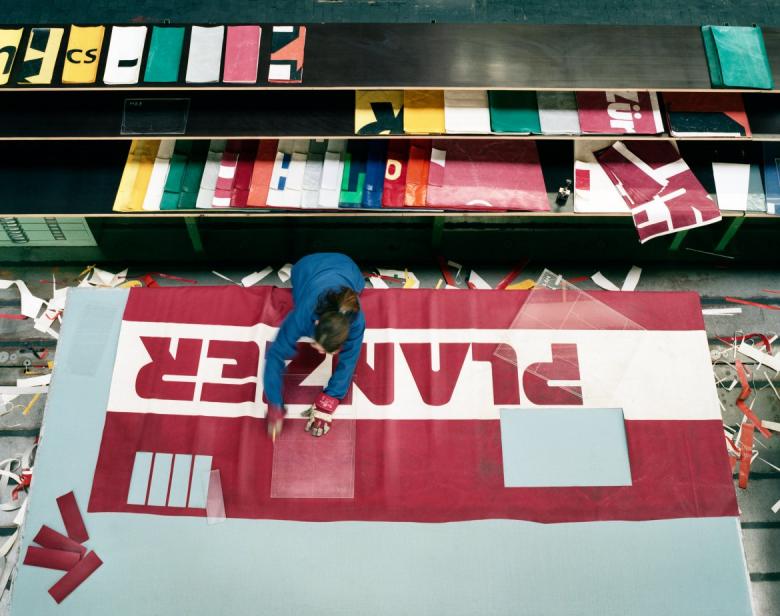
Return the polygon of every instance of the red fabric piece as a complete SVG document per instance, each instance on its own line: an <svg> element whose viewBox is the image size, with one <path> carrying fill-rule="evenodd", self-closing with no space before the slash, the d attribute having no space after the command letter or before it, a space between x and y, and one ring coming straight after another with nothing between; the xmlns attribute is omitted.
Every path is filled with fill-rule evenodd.
<svg viewBox="0 0 780 616"><path fill-rule="evenodd" d="M742 429L740 441L740 459L738 484L741 489L746 489L748 484L750 469L752 461L752 455L754 435L754 425L747 423L742 425Z"/></svg>
<svg viewBox="0 0 780 616"><path fill-rule="evenodd" d="M152 278L151 274L146 274L139 278L144 284L148 288L152 288L161 286Z"/></svg>
<svg viewBox="0 0 780 616"><path fill-rule="evenodd" d="M0 319L19 320L23 320L27 319L27 317L23 315L19 314L8 314L2 313L4 314L0 314Z"/></svg>
<svg viewBox="0 0 780 616"><path fill-rule="evenodd" d="M447 285L458 287L457 282L450 272L448 262L442 257L437 255L437 262L443 277Z"/></svg>
<svg viewBox="0 0 780 616"><path fill-rule="evenodd" d="M32 541L43 547L58 550L62 550L71 552L75 552L82 555L86 552L86 548L79 543L45 525L43 525Z"/></svg>
<svg viewBox="0 0 780 616"><path fill-rule="evenodd" d="M247 207L266 207L267 198L276 155L278 147L278 140L271 140L265 139L259 141L253 165L247 202Z"/></svg>
<svg viewBox="0 0 780 616"><path fill-rule="evenodd" d="M270 499L270 488L273 447L266 435L265 421L254 418L198 417L108 411L88 511L93 512L118 511L167 515L206 515L201 509L128 505L126 501L136 451L213 455L212 468L220 468L227 516L231 518L276 519L308 521L366 520L371 521L441 522L483 519L515 519L549 523L603 520L643 520L694 517L737 516L738 511L719 420L626 421L626 435L632 474L632 486L567 488L504 488L499 420L357 420L355 443L355 486L353 499ZM325 438L338 435L339 421ZM302 429L301 421L284 429Z"/></svg>
<svg viewBox="0 0 780 616"><path fill-rule="evenodd" d="M767 353L771 354L772 352L771 344L767 336L763 334L757 333L750 333L743 336L733 337L717 337L717 339L727 344L735 342L739 340L741 344L741 341L749 339L758 337L762 343L765 347Z"/></svg>
<svg viewBox="0 0 780 616"><path fill-rule="evenodd" d="M439 329L494 329L509 328L531 293L518 291L508 294L498 290L464 290L456 294L430 289L367 289L361 293L361 306L365 313L368 328L420 329L434 326ZM225 286L217 294L211 287L182 287L153 290L138 288L130 289L123 320L137 321L247 326L263 323L278 327L292 307L291 290L264 286L248 288ZM630 292L588 291L589 295L647 330L684 331L705 329L698 293ZM157 352L170 355L164 346ZM584 322L578 329L590 329ZM198 310L183 310L196 305ZM613 329L608 326L601 326L597 329Z"/></svg>
<svg viewBox="0 0 780 616"><path fill-rule="evenodd" d="M496 286L496 290L502 290L511 284L514 280L525 268L528 264L529 260L530 259L526 258L520 263L511 271L503 278L500 280Z"/></svg>
<svg viewBox="0 0 780 616"><path fill-rule="evenodd" d="M737 373L742 389L735 404L754 426L758 428L762 435L766 438L772 438L772 432L763 426L761 421L745 402L750 395L752 390L749 385L744 365L738 358L735 362Z"/></svg>
<svg viewBox="0 0 780 616"><path fill-rule="evenodd" d="M80 560L80 554L75 552L37 547L30 545L27 550L23 563L30 566L68 571L76 565Z"/></svg>
<svg viewBox="0 0 780 616"><path fill-rule="evenodd" d="M245 25L241 26L228 26L227 28L223 77L223 81L229 83L256 83L258 75L258 62L261 33L261 27L252 25Z"/></svg>
<svg viewBox="0 0 780 616"><path fill-rule="evenodd" d="M103 564L99 557L93 552L89 552L85 557L53 585L48 591L54 600L59 604L76 589L96 570Z"/></svg>
<svg viewBox="0 0 780 616"><path fill-rule="evenodd" d="M73 491L57 498L58 507L69 538L79 543L84 543L90 538L86 529Z"/></svg>
<svg viewBox="0 0 780 616"><path fill-rule="evenodd" d="M389 139L384 184L382 195L382 206L389 208L400 208L404 206L410 145L409 141L405 139Z"/></svg>
<svg viewBox="0 0 780 616"><path fill-rule="evenodd" d="M432 154L431 159L425 205L432 208L482 210L550 211L550 207L535 141L524 140L450 140L438 139L433 141L432 149L444 152L442 161Z"/></svg>
<svg viewBox="0 0 780 616"><path fill-rule="evenodd" d="M426 197L429 174L432 141L428 139L411 140L408 160L408 164L406 174L406 181L404 201L404 206L411 207L424 207L426 204Z"/></svg>
<svg viewBox="0 0 780 616"><path fill-rule="evenodd" d="M583 133L600 134L657 134L663 131L663 125L658 114L658 104L655 94L644 91L621 92L581 91L576 93L580 128Z"/></svg>
<svg viewBox="0 0 780 616"><path fill-rule="evenodd" d="M725 297L724 301L732 303L747 305L764 309L775 310L780 310L780 307L762 303L750 301L732 297Z"/></svg>

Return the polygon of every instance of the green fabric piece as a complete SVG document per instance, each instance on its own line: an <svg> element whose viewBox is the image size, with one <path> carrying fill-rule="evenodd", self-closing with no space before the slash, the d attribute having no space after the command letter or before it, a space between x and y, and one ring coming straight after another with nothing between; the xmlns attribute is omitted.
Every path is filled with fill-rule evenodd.
<svg viewBox="0 0 780 616"><path fill-rule="evenodd" d="M342 178L342 183L339 201L339 207L360 207L361 205L365 179L365 170L359 173L356 185L356 190L352 191L349 190L350 171L352 166L352 153L346 152L344 155L344 170Z"/></svg>
<svg viewBox="0 0 780 616"><path fill-rule="evenodd" d="M181 27L161 27L155 26L153 28L144 77L144 82L177 82L179 78L179 70L184 38L185 28Z"/></svg>
<svg viewBox="0 0 780 616"><path fill-rule="evenodd" d="M535 91L489 91L489 103L491 122L492 132L521 133L541 133L541 129L536 95Z"/></svg>
<svg viewBox="0 0 780 616"><path fill-rule="evenodd" d="M191 146L189 158L184 172L178 204L178 209L195 209L198 194L207 158L210 143L208 140L190 141Z"/></svg>
<svg viewBox="0 0 780 616"><path fill-rule="evenodd" d="M712 87L721 87L773 89L774 83L764 43L762 31L759 27L702 26L702 34Z"/></svg>
<svg viewBox="0 0 780 616"><path fill-rule="evenodd" d="M187 162L187 157L175 151L170 160L169 168L163 195L160 205L160 210L176 210L181 189L182 180Z"/></svg>

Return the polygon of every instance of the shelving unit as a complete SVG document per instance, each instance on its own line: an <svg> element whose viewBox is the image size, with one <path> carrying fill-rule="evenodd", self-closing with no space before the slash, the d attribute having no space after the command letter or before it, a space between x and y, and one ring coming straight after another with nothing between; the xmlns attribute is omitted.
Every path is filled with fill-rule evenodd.
<svg viewBox="0 0 780 616"><path fill-rule="evenodd" d="M17 83L18 57L8 84L0 87L0 140L6 142L0 152L0 217L85 217L101 245L106 228L136 229L140 234L182 219L194 254L209 249L207 237L214 228L234 225L239 232L249 221L284 227L285 233L304 224L332 232L334 226L363 225L360 232L380 234L388 230L398 234L411 225L427 230L428 249L439 250L445 234L499 234L537 228L571 228L598 235L609 225L625 228L632 242L630 214L574 214L570 205L547 212L454 212L403 210L290 211L258 209L113 213L111 209L131 139L217 139L296 138L403 139L423 137L418 135L364 136L354 135L354 90L367 89L637 90L711 92L710 83L699 28L683 26L545 26L460 24L307 24L304 79L301 84L266 83L271 25L263 23L257 84L139 84L131 86L83 85L21 85ZM122 121L126 100L131 99L188 99L189 109L186 133L122 134ZM612 138L599 135L433 135L437 139L532 139L537 141L551 205L558 187L573 175L573 141ZM710 250L724 251L740 227L755 235L780 229L780 218L766 214L723 212L724 222L696 233ZM614 138L690 142L752 142L780 140L780 136L677 138L666 135L621 135ZM776 83L780 84L780 29L764 28L764 39ZM642 254L679 254L681 236L658 240L642 248ZM779 90L748 94L755 108L768 107L763 102ZM97 77L102 78L109 36L107 29ZM184 75L188 39L185 39L180 78ZM64 44L55 71L55 79L63 66ZM20 49L24 49L30 30L26 28Z"/></svg>

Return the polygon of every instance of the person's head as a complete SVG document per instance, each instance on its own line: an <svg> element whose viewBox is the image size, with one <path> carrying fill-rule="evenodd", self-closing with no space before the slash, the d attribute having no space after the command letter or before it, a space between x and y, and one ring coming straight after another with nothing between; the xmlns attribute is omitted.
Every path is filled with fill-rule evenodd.
<svg viewBox="0 0 780 616"><path fill-rule="evenodd" d="M348 287L343 287L339 289L328 291L321 296L316 309L317 319L314 336L315 342L312 346L321 352L328 353L338 352L348 337L352 322L360 309L357 293Z"/></svg>

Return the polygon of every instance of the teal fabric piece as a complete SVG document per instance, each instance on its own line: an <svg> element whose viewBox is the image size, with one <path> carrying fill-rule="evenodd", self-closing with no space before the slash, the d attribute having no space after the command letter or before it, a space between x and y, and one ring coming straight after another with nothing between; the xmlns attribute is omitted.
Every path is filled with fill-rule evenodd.
<svg viewBox="0 0 780 616"><path fill-rule="evenodd" d="M209 140L190 141L189 155L182 180L178 204L178 209L195 209L198 195L209 149Z"/></svg>
<svg viewBox="0 0 780 616"><path fill-rule="evenodd" d="M762 30L758 27L702 26L702 33L712 87L774 89L774 83L764 43Z"/></svg>
<svg viewBox="0 0 780 616"><path fill-rule="evenodd" d="M144 76L144 81L152 83L167 82L179 82L179 70L185 31L185 27L164 27L154 26L153 28Z"/></svg>
<svg viewBox="0 0 780 616"><path fill-rule="evenodd" d="M178 141L176 147L171 158L163 195L160 205L160 210L173 210L177 209L184 174L187 163L187 156L177 151L179 147Z"/></svg>
<svg viewBox="0 0 780 616"><path fill-rule="evenodd" d="M89 533L88 547L105 563L59 606L46 593L63 572L21 565L12 587L10 616L106 616L131 616L165 614L249 616L257 613L302 616L330 613L381 616L446 614L450 616L517 616L521 613L536 616L646 616L671 615L751 616L750 595L737 517L724 517L654 521L545 524L508 520L488 520L440 524L361 522L315 523L231 518L210 527L205 518L89 511L87 506L104 423L127 289L71 289L58 347L58 362L53 375L21 546L23 555L43 523L63 531L56 497L74 490ZM68 359L83 357L85 341L77 335L97 311L107 315L91 328L104 340L104 355L88 375Z"/></svg>
<svg viewBox="0 0 780 616"><path fill-rule="evenodd" d="M504 481L505 487L631 486L631 475L622 408L556 408L546 407L529 409L500 409L500 418Z"/></svg>
<svg viewBox="0 0 780 616"><path fill-rule="evenodd" d="M541 134L536 91L489 91L489 103L492 132L521 133L527 133Z"/></svg>

